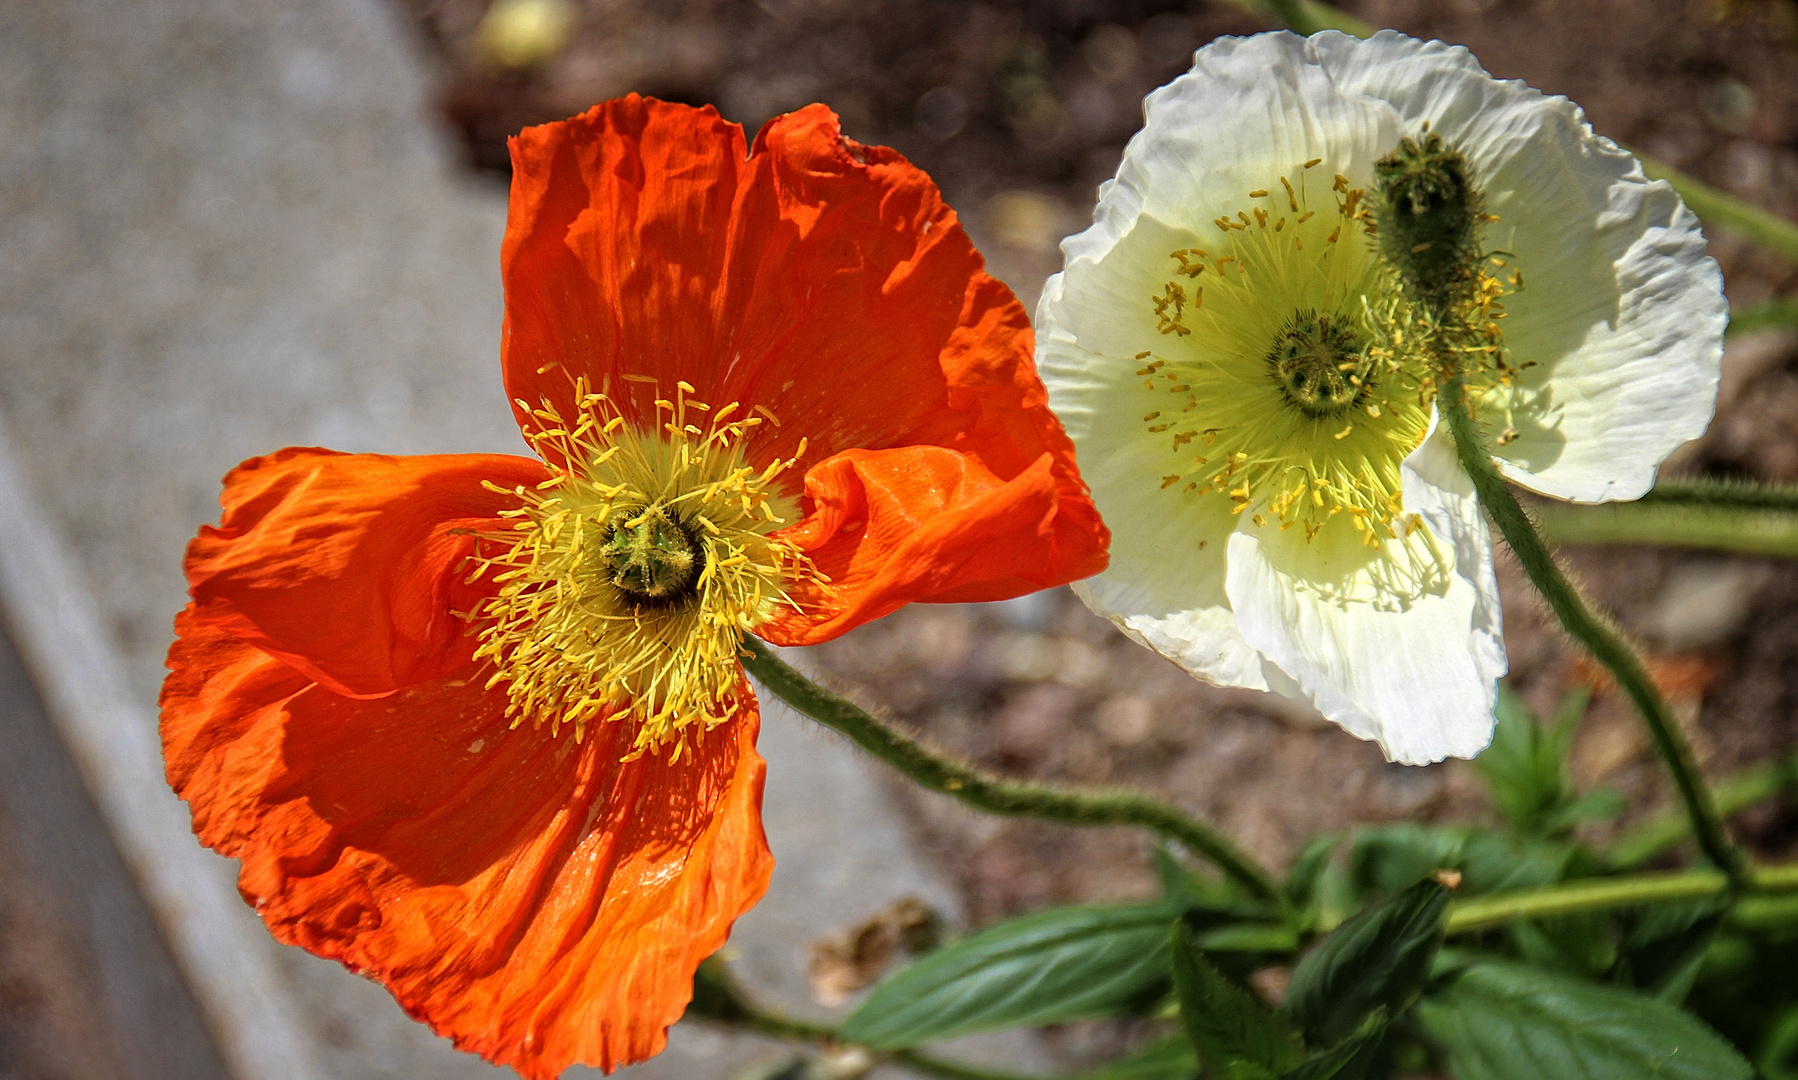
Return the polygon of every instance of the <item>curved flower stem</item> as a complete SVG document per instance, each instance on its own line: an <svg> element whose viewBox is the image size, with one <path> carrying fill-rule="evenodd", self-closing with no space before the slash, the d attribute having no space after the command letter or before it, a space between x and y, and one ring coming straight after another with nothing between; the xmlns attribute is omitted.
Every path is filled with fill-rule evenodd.
<svg viewBox="0 0 1798 1080"><path fill-rule="evenodd" d="M1738 309L1732 307L1726 334L1731 335L1751 333L1762 330L1798 327L1798 299L1775 299L1749 307Z"/></svg>
<svg viewBox="0 0 1798 1080"><path fill-rule="evenodd" d="M1639 658L1623 639L1588 607L1554 561L1540 536L1498 473L1466 405L1461 376L1450 378L1438 398L1438 407L1451 432L1461 464L1471 478L1482 504L1524 569L1565 630L1605 666L1636 705L1677 788L1701 851L1734 882L1746 885L1744 860L1728 839L1711 794L1694 765L1688 745L1662 695L1649 678Z"/></svg>
<svg viewBox="0 0 1798 1080"><path fill-rule="evenodd" d="M1209 860L1256 897L1286 908L1284 893L1270 875L1209 826L1172 806L1128 792L1081 792L991 777L965 764L938 755L884 725L856 705L817 686L774 655L761 640L748 635L743 642L745 667L759 682L796 709L850 739L860 747L924 787L948 795L982 811L1006 816L1029 816L1075 826L1135 826L1148 829Z"/></svg>
<svg viewBox="0 0 1798 1080"><path fill-rule="evenodd" d="M1490 929L1518 918L1536 918L1644 905L1654 903L1725 896L1734 890L1730 877L1719 871L1703 870L1579 880L1541 889L1486 896L1455 902L1449 910L1446 927L1449 934ZM1798 865L1750 869L1746 875L1746 887L1757 892L1798 892Z"/></svg>

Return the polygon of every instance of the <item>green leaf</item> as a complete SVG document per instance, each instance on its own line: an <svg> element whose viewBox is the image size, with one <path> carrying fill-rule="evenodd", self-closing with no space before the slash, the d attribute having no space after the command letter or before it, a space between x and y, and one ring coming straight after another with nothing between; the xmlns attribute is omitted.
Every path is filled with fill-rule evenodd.
<svg viewBox="0 0 1798 1080"><path fill-rule="evenodd" d="M1691 988L1711 944L1720 929L1728 903L1720 897L1679 903L1660 904L1643 910L1620 948L1617 976L1675 1006L1683 1001Z"/></svg>
<svg viewBox="0 0 1798 1080"><path fill-rule="evenodd" d="M1291 953L1297 950L1299 943L1297 934L1288 926L1281 924L1245 923L1226 925L1204 930L1198 940L1200 947L1209 952Z"/></svg>
<svg viewBox="0 0 1798 1080"><path fill-rule="evenodd" d="M1573 875L1569 873L1581 852L1576 844L1552 840L1504 837L1486 833L1473 833L1467 837L1459 867L1464 873L1462 887L1468 895L1536 888L1553 884Z"/></svg>
<svg viewBox="0 0 1798 1080"><path fill-rule="evenodd" d="M1386 899L1439 869L1458 868L1462 865L1465 849L1472 830L1457 826L1425 826L1409 823L1359 829L1353 837L1350 855L1351 874L1355 887L1364 901L1369 898Z"/></svg>
<svg viewBox="0 0 1798 1080"><path fill-rule="evenodd" d="M1384 1038L1388 1022L1388 1013L1382 1008L1374 1011L1355 1034L1332 1047L1314 1055L1297 1067L1281 1075L1281 1080L1359 1080L1367 1072Z"/></svg>
<svg viewBox="0 0 1798 1080"><path fill-rule="evenodd" d="M1447 1053L1456 1080L1751 1080L1753 1069L1734 1048L1698 1019L1664 1002L1629 990L1590 983L1515 963L1490 962L1471 967L1420 1002L1414 1014L1426 1035Z"/></svg>
<svg viewBox="0 0 1798 1080"><path fill-rule="evenodd" d="M1313 1045L1333 1045L1351 1036L1377 1007L1386 1006L1396 1016L1424 986L1432 960L1441 941L1449 893L1439 883L1425 878L1385 903L1355 916L1325 938L1295 967L1288 989L1286 1007Z"/></svg>
<svg viewBox="0 0 1798 1080"><path fill-rule="evenodd" d="M1202 954L1192 929L1183 918L1172 929L1172 969L1182 1017L1189 1037L1205 1066L1207 1080L1276 1080L1280 1073L1303 1060L1303 1047L1285 1023L1246 991L1225 979Z"/></svg>
<svg viewBox="0 0 1798 1080"><path fill-rule="evenodd" d="M1154 865L1162 887L1164 899L1178 910L1200 909L1222 911L1232 908L1234 901L1227 887L1222 883L1195 873L1164 847L1156 847L1154 854Z"/></svg>
<svg viewBox="0 0 1798 1080"><path fill-rule="evenodd" d="M1336 834L1326 834L1312 839L1294 859L1288 872L1287 889L1288 897L1292 904L1302 910L1316 906L1319 900L1319 889L1324 873L1342 838Z"/></svg>
<svg viewBox="0 0 1798 1080"><path fill-rule="evenodd" d="M1198 1056L1191 1042L1184 1035L1175 1035L1151 1044L1136 1053L1088 1072L1078 1074L1073 1080L1194 1080L1200 1068Z"/></svg>
<svg viewBox="0 0 1798 1080"><path fill-rule="evenodd" d="M1538 919L1516 919L1506 926L1508 933L1521 955L1535 965L1579 976L1597 978L1610 969L1618 959L1617 946L1611 935L1610 917L1604 912L1585 912Z"/></svg>
<svg viewBox="0 0 1798 1080"><path fill-rule="evenodd" d="M1167 928L1175 913L1165 904L1051 908L1008 920L926 954L881 983L839 1031L841 1039L879 1049L904 1048L979 1031L1116 1015L1155 996L1170 979Z"/></svg>
<svg viewBox="0 0 1798 1080"><path fill-rule="evenodd" d="M1542 836L1568 823L1562 819L1566 807L1576 802L1567 771L1567 754L1589 696L1588 691L1576 690L1561 702L1554 724L1544 727L1508 685L1501 683L1495 711L1496 724L1491 745L1475 759L1474 765L1487 782L1494 801L1503 816L1519 832Z"/></svg>

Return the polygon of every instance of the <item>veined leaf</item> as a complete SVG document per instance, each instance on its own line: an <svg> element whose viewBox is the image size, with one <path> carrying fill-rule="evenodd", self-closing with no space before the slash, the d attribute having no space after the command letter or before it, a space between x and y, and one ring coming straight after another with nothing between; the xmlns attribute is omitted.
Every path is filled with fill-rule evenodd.
<svg viewBox="0 0 1798 1080"><path fill-rule="evenodd" d="M1441 1046L1450 1058L1454 1080L1750 1080L1754 1069L1733 1047L1697 1018L1665 1002L1622 988L1604 986L1514 963L1490 962L1470 967L1421 1001L1414 1013L1427 1036Z"/></svg>
<svg viewBox="0 0 1798 1080"><path fill-rule="evenodd" d="M1353 883L1363 903L1370 898L1382 900L1392 896L1439 869L1462 867L1468 841L1474 830L1465 826L1424 825L1401 823L1360 829L1354 833L1350 847L1350 864Z"/></svg>
<svg viewBox="0 0 1798 1080"><path fill-rule="evenodd" d="M1435 880L1421 880L1387 902L1353 917L1325 938L1298 964L1289 983L1286 1007L1313 1045L1332 1046L1352 1036L1374 1010L1385 1005L1395 1016L1420 992L1429 974L1430 965L1441 940L1449 893Z"/></svg>
<svg viewBox="0 0 1798 1080"><path fill-rule="evenodd" d="M1355 1034L1338 1044L1312 1056L1301 1064L1283 1074L1279 1080L1361 1080L1368 1070L1386 1034L1388 1015L1383 1008L1374 1011Z"/></svg>
<svg viewBox="0 0 1798 1080"><path fill-rule="evenodd" d="M1303 1045L1286 1024L1245 990L1230 982L1204 957L1192 928L1182 919L1172 929L1172 969L1183 1021L1189 1037L1205 1067L1207 1080L1274 1080L1303 1059Z"/></svg>
<svg viewBox="0 0 1798 1080"><path fill-rule="evenodd" d="M1176 913L1166 904L1052 908L1008 920L930 952L885 980L839 1030L841 1039L879 1049L903 1048L980 1031L1115 1015L1155 995L1169 980L1168 928Z"/></svg>

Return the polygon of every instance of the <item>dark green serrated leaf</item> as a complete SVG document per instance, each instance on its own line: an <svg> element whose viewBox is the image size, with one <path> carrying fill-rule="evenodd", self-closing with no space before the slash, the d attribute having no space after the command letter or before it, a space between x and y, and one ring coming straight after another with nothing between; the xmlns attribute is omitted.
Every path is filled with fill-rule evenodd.
<svg viewBox="0 0 1798 1080"><path fill-rule="evenodd" d="M1184 919L1176 922L1172 930L1172 969L1182 1017L1187 1033L1206 1069L1207 1080L1272 1080L1304 1058L1302 1044L1288 1026L1245 990L1226 980L1201 952L1194 931Z"/></svg>
<svg viewBox="0 0 1798 1080"><path fill-rule="evenodd" d="M1286 1007L1313 1045L1332 1046L1351 1036L1375 1009L1384 1006L1397 1015L1419 993L1428 977L1431 962L1441 941L1449 893L1437 882L1427 879L1417 882L1387 902L1354 917L1322 940L1297 966L1289 983Z"/></svg>
<svg viewBox="0 0 1798 1080"><path fill-rule="evenodd" d="M1355 1034L1337 1045L1313 1055L1297 1067L1283 1074L1279 1080L1361 1080L1372 1064L1386 1033L1388 1015L1383 1008L1374 1011Z"/></svg>
<svg viewBox="0 0 1798 1080"><path fill-rule="evenodd" d="M1714 1031L1694 1017L1666 1003L1632 991L1600 985L1515 963L1491 962L1470 967L1419 1002L1414 1014L1426 1035L1448 1054L1455 1080L1748 1080L1754 1071L1747 1061Z"/></svg>
<svg viewBox="0 0 1798 1080"><path fill-rule="evenodd" d="M904 1048L975 1032L1120 1014L1155 996L1170 978L1167 928L1174 914L1167 904L1065 907L1036 912L998 924L925 955L883 982L838 1031L842 1039L877 1049Z"/></svg>
<svg viewBox="0 0 1798 1080"><path fill-rule="evenodd" d="M1615 978L1651 993L1662 1000L1678 1005L1686 997L1722 924L1729 903L1721 897L1656 905L1642 911L1620 946Z"/></svg>
<svg viewBox="0 0 1798 1080"><path fill-rule="evenodd" d="M1136 1053L1088 1072L1077 1074L1073 1080L1194 1080L1200 1069L1198 1056L1190 1041L1184 1035L1175 1035L1151 1044Z"/></svg>

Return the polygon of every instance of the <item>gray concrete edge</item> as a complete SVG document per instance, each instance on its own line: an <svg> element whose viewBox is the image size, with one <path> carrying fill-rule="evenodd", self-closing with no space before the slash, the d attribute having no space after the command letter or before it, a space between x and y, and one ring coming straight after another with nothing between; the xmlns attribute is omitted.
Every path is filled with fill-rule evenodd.
<svg viewBox="0 0 1798 1080"><path fill-rule="evenodd" d="M235 891L233 866L205 851L192 834L189 812L165 783L156 713L127 693L122 661L106 636L99 607L25 480L8 429L0 419L0 605L55 724L200 1005L221 1057L237 1080L326 1080L267 942L266 932Z"/></svg>

